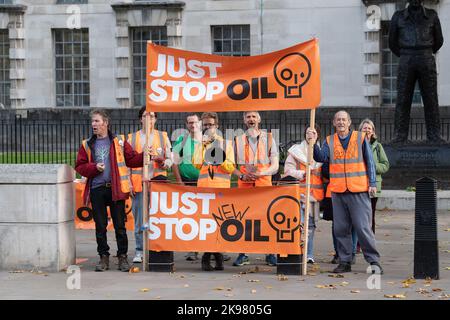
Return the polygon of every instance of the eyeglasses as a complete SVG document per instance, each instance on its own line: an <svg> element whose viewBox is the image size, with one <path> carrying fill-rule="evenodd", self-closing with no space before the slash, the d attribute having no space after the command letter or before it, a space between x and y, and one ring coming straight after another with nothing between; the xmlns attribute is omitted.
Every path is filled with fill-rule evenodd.
<svg viewBox="0 0 450 320"><path fill-rule="evenodd" d="M207 127L208 128L216 126L216 124L210 123L205 123L204 122L203 127Z"/></svg>

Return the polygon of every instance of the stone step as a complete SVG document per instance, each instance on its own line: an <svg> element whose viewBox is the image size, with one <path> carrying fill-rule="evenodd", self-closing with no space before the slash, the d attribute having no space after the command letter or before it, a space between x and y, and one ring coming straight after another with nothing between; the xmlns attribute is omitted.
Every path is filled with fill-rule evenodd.
<svg viewBox="0 0 450 320"><path fill-rule="evenodd" d="M377 203L377 210L406 210L411 211L415 210L415 197L416 193L411 191L397 190L385 190L383 189L380 197ZM437 205L439 210L445 210L450 211L450 191L446 190L444 191L437 191L437 195L438 201Z"/></svg>

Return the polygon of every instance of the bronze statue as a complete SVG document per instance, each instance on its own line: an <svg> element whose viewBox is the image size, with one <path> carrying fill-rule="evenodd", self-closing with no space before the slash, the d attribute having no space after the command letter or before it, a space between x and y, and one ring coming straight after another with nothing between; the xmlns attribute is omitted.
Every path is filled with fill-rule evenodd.
<svg viewBox="0 0 450 320"><path fill-rule="evenodd" d="M418 80L421 94L423 100L428 141L434 143L445 143L440 134L440 121L437 88L437 76L435 59L434 54L443 46L443 37L440 22L436 11L423 7L423 0L408 0L409 5L406 9L395 12L390 23L389 36L389 47L396 56L400 56L397 81L397 98L395 114L394 131L395 136L392 144L403 144L407 142L409 127L410 113L415 84Z"/></svg>

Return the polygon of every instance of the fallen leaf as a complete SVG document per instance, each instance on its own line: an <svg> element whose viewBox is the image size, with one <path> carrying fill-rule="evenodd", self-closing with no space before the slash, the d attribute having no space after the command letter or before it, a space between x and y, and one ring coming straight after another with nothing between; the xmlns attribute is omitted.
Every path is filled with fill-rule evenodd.
<svg viewBox="0 0 450 320"><path fill-rule="evenodd" d="M8 272L10 273L23 273L26 271L22 270L14 270L12 271Z"/></svg>
<svg viewBox="0 0 450 320"><path fill-rule="evenodd" d="M288 279L288 277L284 275L280 274L278 276L278 281L287 281Z"/></svg>
<svg viewBox="0 0 450 320"><path fill-rule="evenodd" d="M225 290L225 288L223 287L217 287L213 289L219 291Z"/></svg>
<svg viewBox="0 0 450 320"><path fill-rule="evenodd" d="M437 297L440 299L445 299L450 298L450 294L441 294L441 295Z"/></svg>
<svg viewBox="0 0 450 320"><path fill-rule="evenodd" d="M189 287L189 284L185 284L184 287L187 288Z"/></svg>
<svg viewBox="0 0 450 320"><path fill-rule="evenodd" d="M257 291L254 289L252 289L251 292L253 294L255 294Z"/></svg>
<svg viewBox="0 0 450 320"><path fill-rule="evenodd" d="M228 297L232 297L235 295L233 294L226 294L223 296Z"/></svg>
<svg viewBox="0 0 450 320"><path fill-rule="evenodd" d="M445 270L450 270L450 267L446 267Z"/></svg>
<svg viewBox="0 0 450 320"><path fill-rule="evenodd" d="M250 269L246 272L251 273L258 273L260 271L258 266L254 267L256 268Z"/></svg>
<svg viewBox="0 0 450 320"><path fill-rule="evenodd" d="M75 264L80 264L87 261L89 260L86 258L76 258L76 260Z"/></svg>
<svg viewBox="0 0 450 320"><path fill-rule="evenodd" d="M342 286L346 286L350 283L344 281L339 284Z"/></svg>
<svg viewBox="0 0 450 320"><path fill-rule="evenodd" d="M138 291L142 292L147 292L151 289L147 288L143 288Z"/></svg>
<svg viewBox="0 0 450 320"><path fill-rule="evenodd" d="M269 290L273 288L274 287L268 286L267 286L264 288Z"/></svg>
<svg viewBox="0 0 450 320"><path fill-rule="evenodd" d="M416 282L416 280L412 277L409 278L403 281L402 282L404 288L410 288L408 287L412 284L415 284Z"/></svg>
<svg viewBox="0 0 450 320"><path fill-rule="evenodd" d="M389 298L404 299L406 298L405 294L395 294L389 295L391 294L385 294L384 297Z"/></svg>
<svg viewBox="0 0 450 320"><path fill-rule="evenodd" d="M344 278L344 275L340 274L329 274L328 277L337 278Z"/></svg>
<svg viewBox="0 0 450 320"><path fill-rule="evenodd" d="M352 290L349 292L354 293L360 293L360 290Z"/></svg>
<svg viewBox="0 0 450 320"><path fill-rule="evenodd" d="M450 232L450 228L448 228L443 231Z"/></svg>
<svg viewBox="0 0 450 320"><path fill-rule="evenodd" d="M308 272L308 275L311 276L315 276L318 274L314 272Z"/></svg>
<svg viewBox="0 0 450 320"><path fill-rule="evenodd" d="M140 271L139 267L132 267L131 269L130 267L129 273L139 273Z"/></svg>
<svg viewBox="0 0 450 320"><path fill-rule="evenodd" d="M443 290L440 288L433 288L432 291L435 292L440 292Z"/></svg>
<svg viewBox="0 0 450 320"><path fill-rule="evenodd" d="M254 283L259 282L261 281L257 279L249 279L248 282L256 282Z"/></svg>
<svg viewBox="0 0 450 320"><path fill-rule="evenodd" d="M157 296L155 297L153 298L155 299L161 299L161 296Z"/></svg>
<svg viewBox="0 0 450 320"><path fill-rule="evenodd" d="M328 285L316 285L316 288L325 289L336 289L336 287L332 284Z"/></svg>
<svg viewBox="0 0 450 320"><path fill-rule="evenodd" d="M429 294L429 291L425 289L421 288L420 288L417 290L415 291L421 294Z"/></svg>

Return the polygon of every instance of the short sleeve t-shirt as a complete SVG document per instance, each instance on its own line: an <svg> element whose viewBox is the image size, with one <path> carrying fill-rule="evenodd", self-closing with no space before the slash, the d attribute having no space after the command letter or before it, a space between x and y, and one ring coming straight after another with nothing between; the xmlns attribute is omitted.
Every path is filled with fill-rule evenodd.
<svg viewBox="0 0 450 320"><path fill-rule="evenodd" d="M195 145L199 143L197 140L192 139L190 135L187 136L184 146L182 146L183 139L185 138L185 135L181 135L174 143L173 148L173 152L178 154L181 158L181 162L179 166L180 173L183 178L190 179L198 179L199 175L199 169L195 168L192 164L192 157L195 149ZM180 154L181 151L183 151L181 155Z"/></svg>
<svg viewBox="0 0 450 320"><path fill-rule="evenodd" d="M105 163L105 170L93 178L91 185L92 189L111 182L111 172L110 155L109 157L110 149L111 142L108 136L107 138L96 139L93 149L94 150L93 154L95 158L94 161L97 163Z"/></svg>

